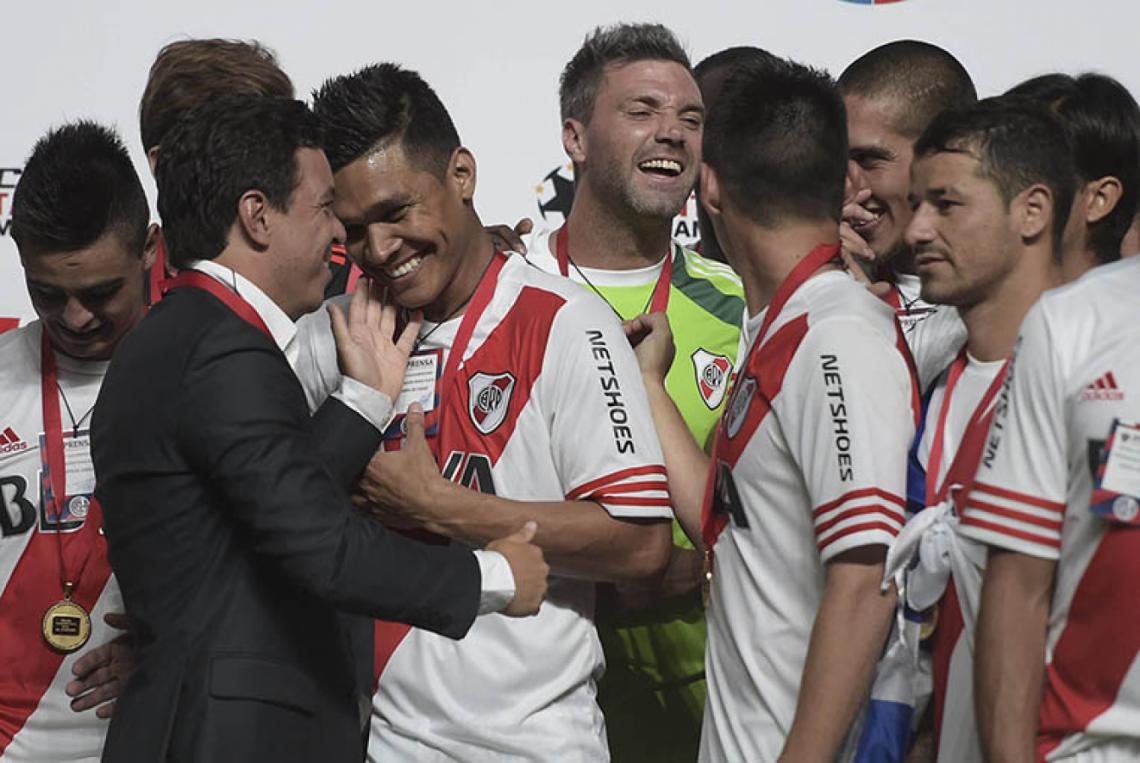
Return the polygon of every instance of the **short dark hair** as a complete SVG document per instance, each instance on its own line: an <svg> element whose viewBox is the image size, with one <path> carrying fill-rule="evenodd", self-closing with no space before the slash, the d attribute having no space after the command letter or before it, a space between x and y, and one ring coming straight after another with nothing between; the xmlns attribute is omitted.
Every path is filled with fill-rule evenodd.
<svg viewBox="0 0 1140 763"><path fill-rule="evenodd" d="M155 173L158 190L158 208L163 221L167 255L175 267L183 268L190 259L215 259L223 250L237 214L238 201L249 189L259 189L275 209L288 210L298 179L297 151L302 148L320 148L320 135L318 121L305 104L294 100L245 95L223 97L201 105L171 129L159 155Z"/></svg>
<svg viewBox="0 0 1140 763"><path fill-rule="evenodd" d="M84 249L110 232L116 233L128 250L141 257L144 251L150 212L143 188L125 146L113 130L91 121L84 120L68 124L50 131L36 143L15 190L11 211L11 232L22 257Z"/></svg>
<svg viewBox="0 0 1140 763"><path fill-rule="evenodd" d="M313 95L314 110L322 125L325 151L334 172L377 149L398 141L407 157L420 168L442 178L454 150L460 146L460 139L451 117L434 91L418 74L392 63L382 63L365 67L352 74L328 79Z"/></svg>
<svg viewBox="0 0 1140 763"><path fill-rule="evenodd" d="M712 54L700 61L693 69L693 74L701 91L705 104L706 110L710 110L729 74L739 66L746 63L771 64L783 60L769 52L755 46L738 46L725 49Z"/></svg>
<svg viewBox="0 0 1140 763"><path fill-rule="evenodd" d="M715 171L735 204L761 224L771 227L786 218L840 220L847 161L846 114L834 81L826 73L789 61L752 61L738 66L728 78L705 125L703 158Z"/></svg>
<svg viewBox="0 0 1140 763"><path fill-rule="evenodd" d="M606 65L619 65L646 60L673 61L690 71L691 65L689 57L673 32L661 24L631 24L623 23L605 27L596 27L585 39L582 45L566 65L560 76L560 107L562 120L573 118L585 123L590 121Z"/></svg>
<svg viewBox="0 0 1140 763"><path fill-rule="evenodd" d="M144 150L149 151L162 143L167 132L198 104L221 96L238 94L255 95L290 99L294 97L294 89L289 77L280 69L274 52L258 42L220 39L192 39L172 42L161 49L151 67L139 108L140 129Z"/></svg>
<svg viewBox="0 0 1140 763"><path fill-rule="evenodd" d="M940 47L917 40L898 40L877 47L859 57L842 72L837 82L844 96L853 95L870 99L885 98L899 105L893 116L893 129L901 135L915 139L936 115L944 110L965 108L977 101L976 89L967 71L955 57Z"/></svg>
<svg viewBox="0 0 1140 763"><path fill-rule="evenodd" d="M914 153L916 159L939 152L966 153L978 159L980 176L994 183L1007 207L1015 196L1033 184L1041 183L1050 188L1054 198L1053 221L1053 240L1056 256L1060 256L1060 240L1072 204L1075 182L1075 171L1068 137L1059 120L1041 104L1025 97L1001 96L982 100L969 108L950 110L937 115L915 144Z"/></svg>
<svg viewBox="0 0 1140 763"><path fill-rule="evenodd" d="M766 65L781 62L780 58L763 49L751 46L735 46L713 53L698 63L692 70L702 96L707 114L713 110L726 81L735 69L744 64ZM700 238L700 251L702 255L722 262L726 262L726 257L718 240L710 218L703 204L697 204L698 227Z"/></svg>
<svg viewBox="0 0 1140 763"><path fill-rule="evenodd" d="M1074 77L1066 74L1054 73L1032 78L1012 88L1007 94L1025 96L1046 104L1058 115L1070 138L1077 174L1084 183L1110 175L1121 181L1122 194L1115 208L1106 216L1089 227L1089 242L1101 263L1119 259L1121 242L1136 215L1140 177L1140 108L1128 90L1115 79L1101 74L1087 73Z"/></svg>

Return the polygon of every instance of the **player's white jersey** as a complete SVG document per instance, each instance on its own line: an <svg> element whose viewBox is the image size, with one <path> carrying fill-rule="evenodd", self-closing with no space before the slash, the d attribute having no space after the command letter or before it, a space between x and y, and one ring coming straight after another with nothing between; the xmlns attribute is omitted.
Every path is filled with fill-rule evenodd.
<svg viewBox="0 0 1140 763"><path fill-rule="evenodd" d="M991 545L1058 562L1046 642L1046 670L1038 736L1038 757L1053 760L1104 742L1112 736L1140 739L1140 608L1137 604L1136 582L1140 577L1140 527L1136 527L1140 440L1127 425L1140 424L1140 323L1137 319L1136 296L1140 291L1140 259L1099 267L1072 284L1046 293L1025 319L1014 359L1001 394L975 484L963 511L962 533ZM1102 502L1103 493L1094 494L1094 475L1099 469L1102 448L1116 421L1121 422L1113 449L1125 470L1103 482L1122 494ZM1092 512L1090 504L1104 504L1107 515Z"/></svg>
<svg viewBox="0 0 1140 763"><path fill-rule="evenodd" d="M948 516L922 545L924 558L931 551L940 558L928 560L910 572L910 582L917 587L932 588L930 582L917 580L918 576L937 577L945 588L933 641L935 720L938 759L963 763L981 760L980 739L976 728L973 694L973 663L974 635L985 556L984 546L956 533L957 519ZM967 362L953 389L942 437L942 450L936 484L944 484L970 421L992 384L1005 366L1005 360L982 362L967 356ZM931 449L944 403L949 372L943 372L938 378L929 400L923 432L915 452L924 470L929 470ZM935 496L927 495L927 501L935 512ZM945 547L949 542L957 545L953 551ZM986 413L993 410L992 400Z"/></svg>
<svg viewBox="0 0 1140 763"><path fill-rule="evenodd" d="M105 612L123 612L120 592L111 575L101 535L92 546L78 532L88 520L83 500L72 503L59 526L64 530L58 539L53 519L46 515L41 498L40 476L43 427L40 354L41 324L36 322L0 335L0 584L0 761L4 763L62 761L98 761L109 721L97 719L94 709L79 713L73 712L63 687L72 679L72 665L87 651L108 641L119 633L102 622ZM95 402L107 362L79 362L57 353L58 381L66 398L59 397L63 421L69 497L91 496L94 487L85 417L76 436L66 411L69 405L77 421L84 418ZM91 614L91 635L85 647L66 656L51 649L42 637L41 622L47 608L64 597L60 580L60 540L73 570L83 564L76 598Z"/></svg>
<svg viewBox="0 0 1140 763"><path fill-rule="evenodd" d="M470 487L513 499L537 501L593 500L617 517L672 518L665 471L636 360L616 318L602 300L570 281L541 272L516 255L504 264L491 302L478 321L453 388L443 392L440 458L445 475ZM368 756L374 761L596 761L609 759L603 718L595 700L595 684L605 666L593 624L594 582L551 577L548 597L534 618L515 619L496 614L481 616L461 642L405 626L377 624L377 684ZM461 319L423 326L421 352L442 349L441 367L454 340ZM335 367L330 334L302 329L307 342L319 336L324 344L314 354L325 378L315 396L327 394ZM298 370L307 387L314 383L304 360Z"/></svg>
<svg viewBox="0 0 1140 763"><path fill-rule="evenodd" d="M896 289L888 297L888 302L896 308L896 314L914 360L921 390L925 392L954 359L966 339L966 328L957 311L954 307L929 303L920 298L920 277L911 274L893 273Z"/></svg>
<svg viewBox="0 0 1140 763"><path fill-rule="evenodd" d="M889 544L903 525L908 448L914 434L914 389L891 308L841 272L826 272L809 279L794 293L765 334L754 339L751 354L741 370L718 431L712 467L717 473L711 508L723 527L712 546L714 557L706 662L708 694L702 733L701 761L776 761L791 728L811 632L824 590L825 563L840 553L864 545ZM749 336L758 335L763 313L750 320Z"/></svg>

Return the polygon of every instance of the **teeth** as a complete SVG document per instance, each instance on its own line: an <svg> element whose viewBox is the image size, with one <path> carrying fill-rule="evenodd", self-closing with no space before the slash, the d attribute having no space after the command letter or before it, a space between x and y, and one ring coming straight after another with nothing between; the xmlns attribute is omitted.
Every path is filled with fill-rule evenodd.
<svg viewBox="0 0 1140 763"><path fill-rule="evenodd" d="M657 159L644 162L639 165L641 169L659 169L679 174L682 170L681 164L677 161L665 159Z"/></svg>
<svg viewBox="0 0 1140 763"><path fill-rule="evenodd" d="M393 278L398 278L408 274L418 269L422 261L422 257L414 256L396 268L386 270L387 274Z"/></svg>

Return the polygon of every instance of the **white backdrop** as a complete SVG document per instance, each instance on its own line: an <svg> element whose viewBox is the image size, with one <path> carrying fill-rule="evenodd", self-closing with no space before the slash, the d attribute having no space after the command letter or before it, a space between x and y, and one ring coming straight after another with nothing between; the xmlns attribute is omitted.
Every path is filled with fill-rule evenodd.
<svg viewBox="0 0 1140 763"><path fill-rule="evenodd" d="M883 42L904 37L928 40L952 51L972 74L981 95L994 94L1033 74L1054 70L1073 72L1095 69L1115 76L1135 93L1140 93L1140 69L1134 60L1140 32L1140 7L1132 0L1107 0L1081 5L1065 0L912 0L878 5L835 0L752 0L740 3L662 0L564 0L560 2L353 2L349 0L245 2L238 0L56 0L0 0L3 78L0 87L0 316L32 317L13 243L7 233L12 186L36 138L65 120L89 117L117 127L130 147L153 203L153 188L139 144L137 106L151 61L164 43L184 37L256 38L273 48L302 95L326 78L375 61L393 60L420 71L439 93L480 165L478 205L484 221L508 222L537 214L537 185L565 159L561 150L557 95L557 75L592 26L619 21L659 21L671 27L686 43L694 61L729 45L750 44L839 73L854 57Z"/></svg>

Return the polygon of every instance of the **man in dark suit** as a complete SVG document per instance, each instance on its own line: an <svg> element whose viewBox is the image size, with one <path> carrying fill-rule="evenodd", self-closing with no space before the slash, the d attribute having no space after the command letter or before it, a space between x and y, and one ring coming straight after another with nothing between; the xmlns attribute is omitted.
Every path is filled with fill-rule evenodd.
<svg viewBox="0 0 1140 763"><path fill-rule="evenodd" d="M331 244L343 240L343 228L332 212L332 178L311 113L299 101L233 96L202 107L168 134L157 162L159 203L171 262L184 274L119 349L102 388L93 421L94 459L111 558L139 645L139 665L117 706L103 755L106 761L359 760L363 753L351 662L336 615L337 608L409 623L459 639L479 613L534 614L545 590L546 565L530 542L533 524L479 552L416 544L353 512L345 491L375 450L399 389L418 319L394 341L396 309L382 304L375 289L360 289L347 317L335 311L333 321L345 383L310 420L302 390L288 362L296 318L320 305L328 273L325 263ZM319 456L323 443L339 442L341 457L329 468Z"/></svg>

